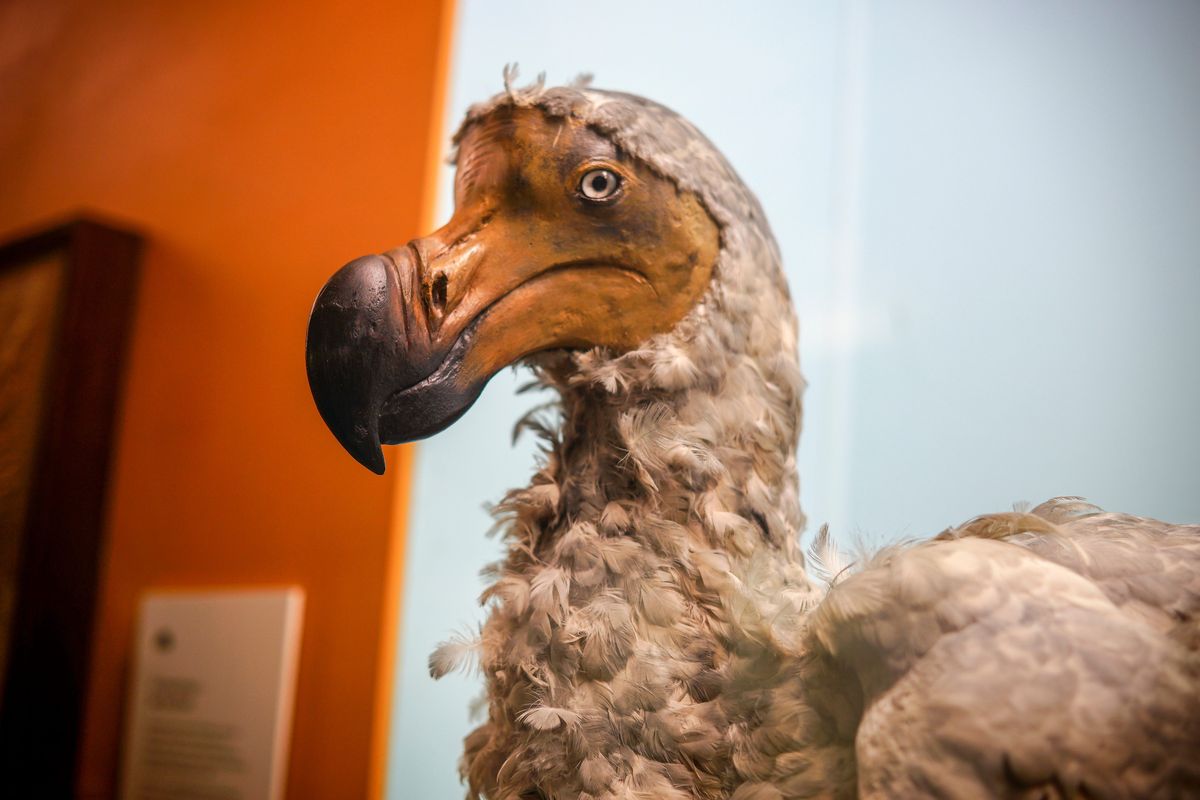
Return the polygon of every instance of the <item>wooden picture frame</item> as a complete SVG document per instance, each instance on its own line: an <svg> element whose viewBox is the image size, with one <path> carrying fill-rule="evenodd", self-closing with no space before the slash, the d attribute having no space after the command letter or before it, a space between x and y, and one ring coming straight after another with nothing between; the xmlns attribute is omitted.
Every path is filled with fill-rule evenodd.
<svg viewBox="0 0 1200 800"><path fill-rule="evenodd" d="M0 527L0 583L7 587L0 628L6 647L0 658L0 787L21 789L20 796L65 797L73 795L102 551L109 471L126 344L130 327L142 240L139 235L84 217L0 245L0 343L0 393L0 461Z"/></svg>

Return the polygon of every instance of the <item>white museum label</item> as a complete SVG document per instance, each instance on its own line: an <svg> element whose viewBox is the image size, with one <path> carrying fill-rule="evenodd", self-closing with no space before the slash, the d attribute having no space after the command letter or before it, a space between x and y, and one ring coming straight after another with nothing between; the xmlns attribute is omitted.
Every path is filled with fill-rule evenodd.
<svg viewBox="0 0 1200 800"><path fill-rule="evenodd" d="M304 594L298 587L266 590L159 592L147 594L142 601L135 645L135 666L124 746L122 800L279 800L283 795L302 622Z"/></svg>

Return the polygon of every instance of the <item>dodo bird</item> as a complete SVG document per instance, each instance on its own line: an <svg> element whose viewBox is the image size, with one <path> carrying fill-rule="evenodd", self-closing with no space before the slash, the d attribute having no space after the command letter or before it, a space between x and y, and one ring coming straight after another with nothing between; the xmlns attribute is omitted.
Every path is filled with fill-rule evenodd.
<svg viewBox="0 0 1200 800"><path fill-rule="evenodd" d="M805 555L795 456L802 409L796 323L777 248L759 203L718 151L687 120L651 101L586 85L514 87L507 79L505 92L471 109L456 137L456 211L444 228L388 253L356 259L333 276L316 300L309 325L307 367L315 402L332 432L356 459L378 473L384 468L380 445L429 436L455 422L499 369L521 361L558 394L557 417L526 420L546 440L540 467L526 488L512 491L497 508L508 549L480 600L491 609L477 639L449 641L430 657L434 676L473 662L486 679L487 720L466 738L461 768L472 798L661 798L1087 798L1200 797L1200 529L1103 511L1075 498L1054 499L1031 510L984 515L923 542L889 547L842 569L823 530Z"/></svg>

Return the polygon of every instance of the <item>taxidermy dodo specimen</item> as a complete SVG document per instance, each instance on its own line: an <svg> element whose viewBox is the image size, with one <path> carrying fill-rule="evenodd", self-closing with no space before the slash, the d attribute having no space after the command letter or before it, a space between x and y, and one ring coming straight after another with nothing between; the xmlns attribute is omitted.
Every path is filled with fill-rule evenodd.
<svg viewBox="0 0 1200 800"><path fill-rule="evenodd" d="M455 422L499 369L522 360L560 397L558 419L530 418L546 442L544 460L528 487L511 492L498 508L508 547L481 599L491 610L477 641L451 641L430 658L434 676L473 661L486 677L488 720L466 738L462 768L471 796L496 800L590 798L1056 798L1200 797L1200 529L1103 511L1076 499L1054 499L1030 511L985 515L924 542L888 548L848 569L833 568L825 535L803 555L795 455L802 408L796 325L776 246L757 200L715 148L686 120L647 99L579 86L548 89L540 85L507 91L471 110L457 136L456 212L443 228L387 253L355 260L334 275L315 301L308 334L307 369L318 409L338 440L363 466L383 472L381 445L427 437Z"/></svg>

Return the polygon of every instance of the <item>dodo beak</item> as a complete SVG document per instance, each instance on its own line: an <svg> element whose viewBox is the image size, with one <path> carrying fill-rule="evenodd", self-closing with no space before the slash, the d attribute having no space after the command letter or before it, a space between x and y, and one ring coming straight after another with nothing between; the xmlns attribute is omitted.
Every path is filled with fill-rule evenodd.
<svg viewBox="0 0 1200 800"><path fill-rule="evenodd" d="M460 145L455 216L441 229L389 252L355 259L335 273L318 295L309 320L306 351L307 374L317 408L335 437L356 460L379 475L385 468L381 445L419 440L445 429L463 414L497 371L531 354L550 349L598 347L632 349L650 335L670 329L694 305L707 288L719 247L719 230L698 199L617 150L612 143L583 124L546 118L540 111L522 109L493 116L473 126Z"/></svg>
<svg viewBox="0 0 1200 800"><path fill-rule="evenodd" d="M410 247L389 254L366 256L348 263L331 278L319 294L310 316L306 352L307 374L318 411L337 439L356 460L379 475L386 469L380 444L405 442L429 436L452 424L475 400L486 381L460 382L462 358L447 358L451 350L465 348L470 336L443 343L430 331L425 306L420 297L420 281Z"/></svg>

